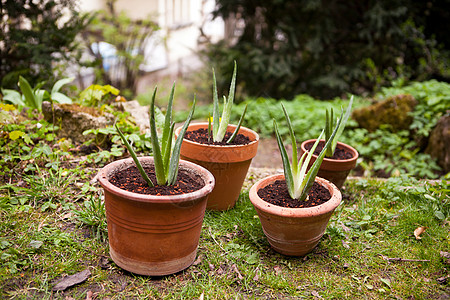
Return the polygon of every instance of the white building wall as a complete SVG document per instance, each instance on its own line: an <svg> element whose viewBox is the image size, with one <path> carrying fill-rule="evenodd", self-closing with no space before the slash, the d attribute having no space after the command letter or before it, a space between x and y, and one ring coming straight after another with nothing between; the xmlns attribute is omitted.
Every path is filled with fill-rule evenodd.
<svg viewBox="0 0 450 300"><path fill-rule="evenodd" d="M158 69L160 74L175 76L182 75L182 73L199 67L200 63L195 54L199 47L200 27L211 41L216 41L224 37L224 22L221 20L212 21L212 17L211 13L215 6L215 0L117 0L115 3L116 12L125 11L130 18L139 19L151 18L157 21L157 22L162 29L160 33L160 37L166 37L165 44L149 47L152 52L148 56L149 60L141 66L142 71L155 73ZM102 9L106 9L106 0L80 0L80 7L82 11L93 11Z"/></svg>

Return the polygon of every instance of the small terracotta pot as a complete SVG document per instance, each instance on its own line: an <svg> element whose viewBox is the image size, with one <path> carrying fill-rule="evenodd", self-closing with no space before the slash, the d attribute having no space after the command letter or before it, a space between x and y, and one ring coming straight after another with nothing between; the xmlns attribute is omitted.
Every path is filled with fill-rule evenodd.
<svg viewBox="0 0 450 300"><path fill-rule="evenodd" d="M315 181L327 189L331 195L331 199L320 205L307 208L286 208L268 203L260 198L256 192L261 189L277 180L284 180L284 174L268 176L254 184L250 190L249 194L250 200L254 206L258 214L264 233L273 249L282 254L290 256L303 256L310 252L319 242L324 233L331 215L341 202L342 197L340 192L335 185L324 179L317 177Z"/></svg>
<svg viewBox="0 0 450 300"><path fill-rule="evenodd" d="M234 206L238 198L249 167L252 160L256 154L259 140L259 135L255 132L247 128L241 126L238 133L242 134L250 138L251 142L246 145L231 145L227 146L209 145L202 144L185 139L183 139L181 150L181 158L193 162L206 168L214 175L216 182L213 192L209 195L207 207L208 209L221 211L230 209ZM188 132L202 128L208 129L208 123L195 123L188 126ZM233 132L237 126L229 125L226 130ZM177 138L181 127L174 132Z"/></svg>
<svg viewBox="0 0 450 300"><path fill-rule="evenodd" d="M350 159L340 160L327 158L325 157L321 165L317 176L324 178L332 182L340 189L341 189L349 173L356 165L357 160L359 156L357 150L350 146L344 143L338 142L337 145L343 148L347 151L352 153L352 158ZM306 145L315 143L316 139L310 139L302 143L300 149L300 158L303 153L308 152L305 147ZM313 154L308 167L310 167L314 163L318 156Z"/></svg>
<svg viewBox="0 0 450 300"><path fill-rule="evenodd" d="M160 276L175 273L189 267L195 259L208 195L214 187L214 178L210 172L205 169L190 162L180 161L180 169L186 170L199 180L204 182L205 186L199 190L186 194L166 196L147 195L130 192L119 188L110 183L109 179L114 173L125 170L135 164L130 158L116 161L107 165L99 171L98 179L105 192L105 202L110 252L111 257L116 264L126 270L138 274ZM141 157L140 162L144 165L153 165L153 157Z"/></svg>

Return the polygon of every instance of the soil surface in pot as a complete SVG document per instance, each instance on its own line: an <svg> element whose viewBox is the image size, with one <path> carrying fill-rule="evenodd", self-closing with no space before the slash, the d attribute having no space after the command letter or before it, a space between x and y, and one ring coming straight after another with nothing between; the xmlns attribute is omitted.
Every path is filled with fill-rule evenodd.
<svg viewBox="0 0 450 300"><path fill-rule="evenodd" d="M231 137L232 133L227 131L224 138L222 142L213 142L212 137L211 137L209 142L208 140L208 130L204 128L199 128L199 129L192 131L186 131L184 138L201 144L214 145L223 145L221 146L230 145L245 145L250 143L251 141L248 137L242 134L237 134L235 138L231 143L227 144L226 141Z"/></svg>
<svg viewBox="0 0 450 300"><path fill-rule="evenodd" d="M331 159L342 160L351 159L353 156L352 152L348 151L343 147L339 145L337 145L334 153ZM323 141L320 141L314 152L314 154L318 156L322 150L325 144ZM305 149L309 151L312 147L314 143L309 143L305 145ZM325 157L328 158L330 157Z"/></svg>
<svg viewBox="0 0 450 300"><path fill-rule="evenodd" d="M126 169L120 171L113 174L109 180L115 186L128 191L141 194L146 194L162 196L163 195L175 195L189 193L200 189L205 185L202 179L198 175L194 175L185 170L180 169L178 173L176 184L168 186L161 186L156 184L156 177L153 166L144 166L144 169L152 181L155 185L154 187L150 187L142 177L139 171L135 165L134 165Z"/></svg>
<svg viewBox="0 0 450 300"><path fill-rule="evenodd" d="M257 191L258 196L263 200L274 205L290 208L304 208L316 206L325 203L332 197L328 190L319 184L315 182L309 193L309 197L305 200L301 201L302 200L293 199L290 197L285 180L277 180L273 183L268 185L261 189Z"/></svg>

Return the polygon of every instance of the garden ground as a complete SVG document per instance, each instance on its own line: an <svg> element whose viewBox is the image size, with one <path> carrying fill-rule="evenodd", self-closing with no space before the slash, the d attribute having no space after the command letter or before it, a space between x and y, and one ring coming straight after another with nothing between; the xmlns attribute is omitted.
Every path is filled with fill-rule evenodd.
<svg viewBox="0 0 450 300"><path fill-rule="evenodd" d="M251 168L236 207L226 212L206 212L197 258L191 267L174 275L159 277L138 276L120 269L109 259L103 209L97 184L88 184L97 170L86 170L77 175L77 179L58 171L51 177L45 171L30 189L5 192L2 196L15 195L18 203L3 206L1 230L2 265L0 285L2 298L21 299L263 299L292 299L296 298L317 299L343 298L364 299L446 299L450 298L449 275L449 223L438 214L449 214L448 184L444 181L430 182L401 177L384 180L356 178L349 179L343 189L343 202L334 214L318 248L304 257L288 257L275 253L266 241L255 212L248 198L248 188L259 178L278 171L266 168ZM84 282L62 289L69 279L68 274L84 278ZM426 228L424 232L416 237L414 231L419 228ZM46 202L43 198L49 199L50 191L55 198Z"/></svg>

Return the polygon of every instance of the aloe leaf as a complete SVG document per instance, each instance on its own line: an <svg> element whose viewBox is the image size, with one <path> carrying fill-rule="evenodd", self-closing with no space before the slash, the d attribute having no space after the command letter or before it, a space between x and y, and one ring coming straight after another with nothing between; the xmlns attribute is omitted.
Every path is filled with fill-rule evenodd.
<svg viewBox="0 0 450 300"><path fill-rule="evenodd" d="M292 168L294 173L297 174L298 164L298 158L297 145L295 136L291 121L286 109L284 105L282 104L281 103L283 111L284 112L290 134L291 141L292 147Z"/></svg>
<svg viewBox="0 0 450 300"><path fill-rule="evenodd" d="M208 136L208 143L210 142L211 138L211 116L209 113L208 124L208 134L207 132Z"/></svg>
<svg viewBox="0 0 450 300"><path fill-rule="evenodd" d="M318 145L320 141L324 134L324 130L323 129L321 133L319 136L315 141L312 147L309 151L306 152L307 154L301 168L301 171L300 171L303 175L307 173L308 166L311 159L314 154L314 152Z"/></svg>
<svg viewBox="0 0 450 300"><path fill-rule="evenodd" d="M349 103L349 104L347 107L345 114L342 119L342 113L341 111L342 125L338 127L338 130L336 134L336 137L333 141L332 145L333 153L336 148L338 140L344 129L345 129L346 123L348 120L351 114L351 112L353 101L354 96L351 96Z"/></svg>
<svg viewBox="0 0 450 300"><path fill-rule="evenodd" d="M326 151L337 138L337 133L339 129L341 126L343 118L341 112L341 117L340 117L334 130L330 138L326 143L324 147L318 156L305 177L306 183L304 187L301 195L298 199L305 200L309 192L312 187L321 164L325 156Z"/></svg>
<svg viewBox="0 0 450 300"><path fill-rule="evenodd" d="M326 114L325 134L325 140L327 141L329 140L333 130L334 117L333 114L333 109L331 108L329 112L327 109ZM334 149L332 147L327 149L326 154L327 157L332 157L334 153Z"/></svg>
<svg viewBox="0 0 450 300"><path fill-rule="evenodd" d="M115 127L121 138L123 142L128 150L134 161L141 175L150 187L153 187L154 185L144 170L140 162L137 157L135 152L131 146L128 142L126 138L120 130L117 125L116 123L115 126Z"/></svg>
<svg viewBox="0 0 450 300"><path fill-rule="evenodd" d="M224 106L218 132L217 131L217 135L214 139L214 141L218 142L222 141L224 137L230 120L232 107L233 105L235 90L237 67L236 63L235 61L234 68L234 69L230 86L229 92L228 99L224 96Z"/></svg>
<svg viewBox="0 0 450 300"><path fill-rule="evenodd" d="M172 143L172 141L168 139L169 131L171 130L172 118L172 110L174 94L175 87L175 83L174 81L171 91L166 112L164 122L163 132L161 142L161 148L162 152L164 155L164 160L166 160L165 154L167 153L171 153L166 151L167 146Z"/></svg>
<svg viewBox="0 0 450 300"><path fill-rule="evenodd" d="M244 108L243 112L240 118L237 126L235 130L231 136L226 143L231 143L235 138L236 137L241 126L247 110L247 105L248 107L247 103Z"/></svg>
<svg viewBox="0 0 450 300"><path fill-rule="evenodd" d="M153 153L155 172L157 180L158 185L165 185L166 181L164 169L164 165L156 129L155 112L155 100L157 88L156 86L151 100L150 107L150 130Z"/></svg>
<svg viewBox="0 0 450 300"><path fill-rule="evenodd" d="M215 142L217 135L217 133L219 129L219 123L220 119L219 112L219 105L217 87L216 79L214 69L213 70L213 139Z"/></svg>
<svg viewBox="0 0 450 300"><path fill-rule="evenodd" d="M226 132L231 115L231 107L225 96L223 96L224 100L223 109L222 114L220 120L219 128L215 137L214 136L214 141L217 142L221 142L223 139Z"/></svg>
<svg viewBox="0 0 450 300"><path fill-rule="evenodd" d="M277 142L281 155L286 183L290 197L294 199L294 180L291 167L287 153L282 141L279 133L277 124L275 120L273 120L273 124L277 141Z"/></svg>
<svg viewBox="0 0 450 300"><path fill-rule="evenodd" d="M29 83L24 77L20 76L19 77L19 86L21 91L25 98L25 104L30 107L33 108L37 109L41 112L41 107L38 107L36 101L33 91Z"/></svg>
<svg viewBox="0 0 450 300"><path fill-rule="evenodd" d="M179 163L181 147L183 138L192 118L195 111L196 99L194 95L194 98L193 105L187 119L184 124L176 140L173 148L172 155L170 160L168 178L168 184L171 185L175 184L177 178Z"/></svg>
<svg viewBox="0 0 450 300"><path fill-rule="evenodd" d="M166 152L163 152L163 161L165 174L165 178L166 182L168 181L169 165L172 147L172 141L174 129L174 124L173 122L170 126L170 128L168 136L168 142L166 148L163 150Z"/></svg>

